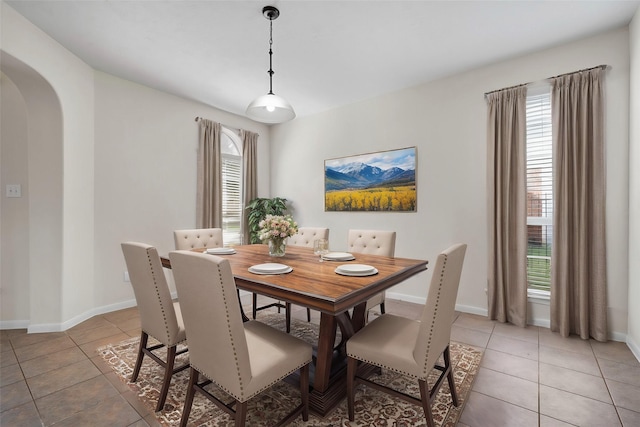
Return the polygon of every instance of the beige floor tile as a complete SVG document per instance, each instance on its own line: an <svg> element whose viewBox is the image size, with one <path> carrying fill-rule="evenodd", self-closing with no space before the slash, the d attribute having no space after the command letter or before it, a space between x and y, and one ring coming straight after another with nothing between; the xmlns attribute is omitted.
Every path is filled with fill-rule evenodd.
<svg viewBox="0 0 640 427"><path fill-rule="evenodd" d="M139 318L139 312L137 307L133 307L125 309L116 311L110 313L106 313L101 316L116 326L123 322L126 322L133 318Z"/></svg>
<svg viewBox="0 0 640 427"><path fill-rule="evenodd" d="M454 322L454 325L457 326L475 330L488 334L492 333L497 322L489 320L485 317L463 313L460 313Z"/></svg>
<svg viewBox="0 0 640 427"><path fill-rule="evenodd" d="M547 328L539 328L539 344L542 346L557 348L569 351L592 355L593 353L590 342L582 339L576 335L571 335L568 337L562 337L558 332L552 332Z"/></svg>
<svg viewBox="0 0 640 427"><path fill-rule="evenodd" d="M597 358L612 360L617 362L627 364L633 367L640 367L640 362L635 357L629 348L626 343L610 341L606 343L599 342L591 339L591 345Z"/></svg>
<svg viewBox="0 0 640 427"><path fill-rule="evenodd" d="M112 343L117 343L132 337L122 332L115 335L80 345L80 349L89 357L91 358L97 355L96 349Z"/></svg>
<svg viewBox="0 0 640 427"><path fill-rule="evenodd" d="M504 336L515 339L526 341L531 343L538 344L538 327L534 326L528 326L525 328L515 326L515 325L503 323L496 323L493 332L495 334Z"/></svg>
<svg viewBox="0 0 640 427"><path fill-rule="evenodd" d="M111 324L107 324L105 325L90 329L75 332L68 335L74 340L76 344L80 345L102 339L106 337L110 337L118 334L122 332L119 328Z"/></svg>
<svg viewBox="0 0 640 427"><path fill-rule="evenodd" d="M635 386L640 388L640 367L633 367L627 364L621 363L606 359L599 359L598 363L603 374L604 378L610 379Z"/></svg>
<svg viewBox="0 0 640 427"><path fill-rule="evenodd" d="M0 352L0 367L3 367L13 365L18 363L14 350L10 348L6 351L4 351Z"/></svg>
<svg viewBox="0 0 640 427"><path fill-rule="evenodd" d="M101 375L101 373L90 360L86 359L85 360L63 367L59 369L41 374L27 379L28 385L35 400L39 398L90 379Z"/></svg>
<svg viewBox="0 0 640 427"><path fill-rule="evenodd" d="M493 334L488 343L487 348L521 357L524 357L533 360L538 360L538 345L534 343L529 342Z"/></svg>
<svg viewBox="0 0 640 427"><path fill-rule="evenodd" d="M108 321L102 316L95 316L67 330L67 334L72 335L77 334L80 332L85 331L99 327L112 325L112 323Z"/></svg>
<svg viewBox="0 0 640 427"><path fill-rule="evenodd" d="M596 400L570 393L550 387L540 385L540 414L582 427L600 427L605 426L609 427L620 426L621 424L614 406Z"/></svg>
<svg viewBox="0 0 640 427"><path fill-rule="evenodd" d="M23 373L21 368L19 364L15 364L4 367L0 367L0 387L18 382L19 381L23 381L24 379Z"/></svg>
<svg viewBox="0 0 640 427"><path fill-rule="evenodd" d="M105 399L120 395L117 391L104 376L99 376L89 380L61 390L36 400L35 402L45 424L50 425L67 418L77 413L95 406Z"/></svg>
<svg viewBox="0 0 640 427"><path fill-rule="evenodd" d="M56 423L54 427L75 427L80 426L103 427L128 426L141 419L140 415L133 409L125 399L118 395L104 400L94 406L74 414L67 418Z"/></svg>
<svg viewBox="0 0 640 427"><path fill-rule="evenodd" d="M556 348L540 346L540 362L571 369L593 375L600 375L600 370L595 358L592 354L590 355L563 350Z"/></svg>
<svg viewBox="0 0 640 427"><path fill-rule="evenodd" d="M613 401L616 406L637 412L640 412L640 387L637 387L617 381L606 379L606 382L612 397L613 397Z"/></svg>
<svg viewBox="0 0 640 427"><path fill-rule="evenodd" d="M602 377L587 374L570 369L544 363L540 363L540 384L552 387L572 393L598 400L605 403L613 404L606 385Z"/></svg>
<svg viewBox="0 0 640 427"><path fill-rule="evenodd" d="M17 348L15 350L16 356L19 362L23 362L53 353L62 350L74 347L76 344L68 336L65 335L61 336L56 336L56 338L46 341L46 345L35 343Z"/></svg>
<svg viewBox="0 0 640 427"><path fill-rule="evenodd" d="M20 364L26 378L30 378L40 374L64 367L87 359L87 357L79 348L75 346L32 359L26 361Z"/></svg>
<svg viewBox="0 0 640 427"><path fill-rule="evenodd" d="M574 425L543 415L541 415L540 418L540 427L574 427Z"/></svg>
<svg viewBox="0 0 640 427"><path fill-rule="evenodd" d="M538 413L485 395L477 392L472 391L466 404L460 419L461 422L471 427L538 427Z"/></svg>
<svg viewBox="0 0 640 427"><path fill-rule="evenodd" d="M529 381L538 382L538 362L533 360L490 349L486 349L481 362L481 366L490 369L524 379Z"/></svg>
<svg viewBox="0 0 640 427"><path fill-rule="evenodd" d="M14 408L2 412L0 416L0 425L6 427L42 427L42 423L34 402L31 399L29 402Z"/></svg>
<svg viewBox="0 0 640 427"><path fill-rule="evenodd" d="M25 381L19 381L2 387L0 387L0 411L4 412L6 410L20 406L33 400L28 387Z"/></svg>
<svg viewBox="0 0 640 427"><path fill-rule="evenodd" d="M44 333L22 334L11 339L11 342L14 349L18 349L26 346L30 346L36 344L43 344L52 340L66 337L66 332L55 332L53 333Z"/></svg>
<svg viewBox="0 0 640 427"><path fill-rule="evenodd" d="M622 421L623 426L628 427L635 427L640 426L640 412L631 411L623 408L618 408L618 413Z"/></svg>
<svg viewBox="0 0 640 427"><path fill-rule="evenodd" d="M484 368L480 368L473 384L472 390L497 399L537 412L538 410L538 386L537 382L533 382L499 372ZM513 390L519 390L515 394Z"/></svg>
<svg viewBox="0 0 640 427"><path fill-rule="evenodd" d="M457 342L468 344L476 347L485 348L487 345L491 335L477 330L461 327L454 324L451 328L451 340Z"/></svg>

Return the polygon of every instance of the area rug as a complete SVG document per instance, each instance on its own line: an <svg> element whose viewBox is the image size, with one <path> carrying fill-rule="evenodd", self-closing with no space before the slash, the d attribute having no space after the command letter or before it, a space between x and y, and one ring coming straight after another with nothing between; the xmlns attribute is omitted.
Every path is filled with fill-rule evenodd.
<svg viewBox="0 0 640 427"><path fill-rule="evenodd" d="M352 427L359 426L392 426L397 427L426 426L424 415L421 407L390 396L361 384L356 392L355 422L348 421L346 399L324 418L312 413L306 423L299 416L290 426ZM153 411L158 397L164 371L159 365L146 356L136 384L129 382L135 362L139 339L133 338L119 343L101 347L98 351L123 382L127 383L143 403ZM448 385L445 381L433 405L434 421L437 426L448 427L455 426L467 399L483 353L481 349L453 342L450 347L456 386L460 403L458 407L452 405ZM249 401L246 426L272 426L299 403L299 390L291 384L282 382ZM154 413L163 426L179 426L188 382L188 369L174 375L163 411ZM197 392L189 419L189 426L233 426L233 422L229 415L219 409ZM381 374L372 376L372 380L419 397L416 381L402 375L383 370ZM317 342L318 325L292 319L291 334L311 343ZM284 331L284 316L277 313L260 313L258 320ZM229 402L228 397L213 385L209 385L208 390ZM183 355L175 364L182 363L189 356Z"/></svg>

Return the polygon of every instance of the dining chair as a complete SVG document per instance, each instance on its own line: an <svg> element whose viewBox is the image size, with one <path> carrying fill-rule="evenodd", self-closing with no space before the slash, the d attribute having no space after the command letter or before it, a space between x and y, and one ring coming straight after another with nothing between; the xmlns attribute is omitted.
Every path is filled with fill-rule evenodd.
<svg viewBox="0 0 640 427"><path fill-rule="evenodd" d="M327 239L329 238L329 228L315 227L299 227L297 233L287 239L287 245L308 247L313 248L314 244L314 240L322 238ZM291 315L291 303L282 304L280 301L260 306L257 305L257 294L253 293L253 307L252 316L255 320L258 311L273 307L277 307L279 312L281 307L285 309L286 323L286 331L290 333ZM311 312L309 308L306 308L307 316L307 321L311 322Z"/></svg>
<svg viewBox="0 0 640 427"><path fill-rule="evenodd" d="M426 302L420 320L414 320L390 314L385 314L373 320L349 339L346 344L347 360L347 396L349 420L354 421L355 385L361 383L423 407L427 426L434 427L431 405L446 377L454 406L458 406L458 402L450 356L450 341L451 327L466 248L467 244L456 244L439 254L432 274ZM403 374L417 379L420 392L420 399L374 382L358 374L358 361ZM429 374L433 369L441 372L431 388L427 382ZM437 364L441 355L443 356L443 365Z"/></svg>
<svg viewBox="0 0 640 427"><path fill-rule="evenodd" d="M160 395L155 410L159 411L163 409L173 374L181 371L189 367L188 363L175 368L175 360L177 356L187 351L186 345L178 350L178 346L186 341L186 335L179 303L172 300L170 292L158 253L155 247L146 244L134 242L125 242L121 244L130 280L134 291L141 323L141 334L139 348L131 382L136 382L141 368L144 356L148 356L164 368L164 375ZM165 346L167 351L165 360L155 352ZM149 346L149 336L156 340L160 343Z"/></svg>
<svg viewBox="0 0 640 427"><path fill-rule="evenodd" d="M210 248L223 247L223 233L221 228L208 228L204 229L191 229L175 230L174 233L175 248L179 250L186 250L198 248Z"/></svg>
<svg viewBox="0 0 640 427"><path fill-rule="evenodd" d="M348 232L348 252L379 255L390 257L394 257L395 251L396 231L372 230L350 229ZM365 322L368 321L370 309L379 305L381 314L385 314L385 291L375 295L367 301L365 313Z"/></svg>
<svg viewBox="0 0 640 427"><path fill-rule="evenodd" d="M290 422L301 414L304 421L308 421L309 387L309 365L312 360L312 345L260 322L253 320L243 323L239 307L235 302L236 288L229 261L221 257L186 251L174 251L169 254L179 297L183 308L183 313L190 349L190 378L180 425L186 427L196 391L203 393L207 398L235 419L235 426L244 426L250 399L295 372L300 371L299 381L301 398L301 404L295 407L282 422ZM234 399L227 404L203 388L212 382ZM199 383L200 374L205 378Z"/></svg>

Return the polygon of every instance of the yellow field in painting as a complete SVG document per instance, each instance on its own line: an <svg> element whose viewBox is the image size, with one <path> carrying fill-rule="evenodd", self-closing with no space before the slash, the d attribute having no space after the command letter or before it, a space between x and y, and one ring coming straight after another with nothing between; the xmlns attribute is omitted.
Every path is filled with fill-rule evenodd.
<svg viewBox="0 0 640 427"><path fill-rule="evenodd" d="M358 190L340 190L325 193L325 211L332 211L416 211L416 188L414 184L409 186L389 187L383 187Z"/></svg>

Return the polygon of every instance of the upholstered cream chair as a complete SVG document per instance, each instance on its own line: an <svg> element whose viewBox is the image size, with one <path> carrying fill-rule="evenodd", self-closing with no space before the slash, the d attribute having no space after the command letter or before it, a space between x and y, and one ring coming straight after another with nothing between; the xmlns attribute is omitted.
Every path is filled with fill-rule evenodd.
<svg viewBox="0 0 640 427"><path fill-rule="evenodd" d="M228 259L184 250L169 253L179 298L181 302L190 350L190 379L180 426L186 426L196 390L202 392L209 400L234 417L236 426L244 426L247 413L247 403L250 399L296 371L300 370L300 389L302 402L284 419L291 421L301 413L304 421L308 420L309 366L312 359L312 346L305 342L257 321L250 321L243 323L239 307L235 300L236 287ZM212 381L236 401L228 404L220 401L202 387ZM198 383L200 375L205 377L204 382Z"/></svg>
<svg viewBox="0 0 640 427"><path fill-rule="evenodd" d="M223 233L221 228L210 228L206 229L193 229L175 230L174 233L175 248L179 250L187 250L197 248L210 248L223 247Z"/></svg>
<svg viewBox="0 0 640 427"><path fill-rule="evenodd" d="M352 253L360 253L378 255L393 257L395 252L396 231L372 230L366 230L352 229L348 231L348 251ZM383 292L374 296L367 301L365 319L368 320L370 309L379 305L381 314L385 314L385 293Z"/></svg>
<svg viewBox="0 0 640 427"><path fill-rule="evenodd" d="M314 246L314 240L322 238L327 239L329 238L329 228L313 227L299 227L297 233L287 239L287 245L308 247L313 248ZM282 304L281 302L276 302L260 306L257 305L257 294L253 293L253 309L252 313L253 319L256 319L257 311L258 311L272 307L278 307L278 312L281 308L285 308L286 322L286 331L290 333L291 315L291 303ZM311 321L311 316L310 309L307 307L307 321Z"/></svg>
<svg viewBox="0 0 640 427"><path fill-rule="evenodd" d="M179 302L173 302L171 296L158 253L155 247L145 244L133 242L126 242L121 245L137 304L141 323L141 336L138 354L131 381L136 382L145 354L151 358L165 369L163 383L155 411L159 411L163 409L173 374L189 367L188 363L174 368L176 356L187 351L186 346L178 350L178 345L185 342L186 338ZM165 346L167 347L166 361L153 352ZM148 347L149 335L160 343Z"/></svg>
<svg viewBox="0 0 640 427"><path fill-rule="evenodd" d="M329 228L315 227L299 227L297 233L287 239L287 245L300 246L308 247L313 248L315 240L323 238L328 240L329 236Z"/></svg>
<svg viewBox="0 0 640 427"><path fill-rule="evenodd" d="M449 348L451 327L466 248L466 244L457 244L439 254L432 275L426 303L420 320L413 320L398 316L385 314L375 319L358 332L347 341L346 350L348 358L347 387L348 413L350 421L354 421L355 386L359 382L422 406L428 427L434 427L431 405L443 382L447 379L451 393L453 404L458 406ZM375 383L358 375L358 361L414 377L418 380L420 399ZM433 369L441 372L431 389L427 383L428 375ZM442 354L444 367L436 364Z"/></svg>

